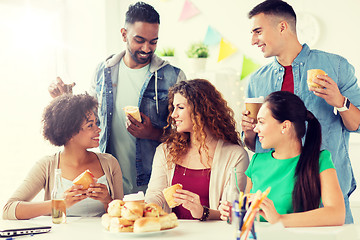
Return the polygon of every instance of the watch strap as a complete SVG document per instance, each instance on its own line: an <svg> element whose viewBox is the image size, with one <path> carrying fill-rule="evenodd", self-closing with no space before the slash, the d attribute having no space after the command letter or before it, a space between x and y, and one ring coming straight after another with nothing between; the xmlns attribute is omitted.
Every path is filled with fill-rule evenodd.
<svg viewBox="0 0 360 240"><path fill-rule="evenodd" d="M343 112L349 110L350 104L350 102L346 96L345 98L344 105L340 108L334 107L334 114L337 115L337 112Z"/></svg>

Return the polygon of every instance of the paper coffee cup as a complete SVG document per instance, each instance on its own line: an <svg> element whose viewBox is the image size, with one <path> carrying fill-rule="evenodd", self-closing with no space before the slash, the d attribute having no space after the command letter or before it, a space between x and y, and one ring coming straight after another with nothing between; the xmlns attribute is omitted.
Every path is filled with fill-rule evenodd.
<svg viewBox="0 0 360 240"><path fill-rule="evenodd" d="M127 106L122 109L124 110L126 115L130 115L136 119L136 120L140 122L142 121L141 116L139 110L139 108L135 106Z"/></svg>
<svg viewBox="0 0 360 240"><path fill-rule="evenodd" d="M312 82L314 81L312 80L317 78L317 75L327 75L323 70L319 69L309 69L307 72L307 82L309 89L310 87L317 88L323 88L322 86L318 85L319 84Z"/></svg>
<svg viewBox="0 0 360 240"><path fill-rule="evenodd" d="M264 98L265 97L261 96L258 98L249 98L245 99L245 106L247 111L249 111L249 113L247 116L254 119L256 121L253 123L257 123L257 115L260 108L264 102Z"/></svg>
<svg viewBox="0 0 360 240"><path fill-rule="evenodd" d="M143 191L139 191L138 193L129 194L124 196L123 201L126 202L139 202L143 203L145 202L145 198L144 193Z"/></svg>

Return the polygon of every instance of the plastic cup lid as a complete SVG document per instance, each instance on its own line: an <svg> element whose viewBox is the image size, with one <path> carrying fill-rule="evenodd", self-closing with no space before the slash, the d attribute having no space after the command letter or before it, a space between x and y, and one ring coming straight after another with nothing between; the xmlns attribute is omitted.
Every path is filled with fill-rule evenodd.
<svg viewBox="0 0 360 240"><path fill-rule="evenodd" d="M245 103L262 103L264 102L264 98L265 97L261 96L257 98L247 98L245 99Z"/></svg>

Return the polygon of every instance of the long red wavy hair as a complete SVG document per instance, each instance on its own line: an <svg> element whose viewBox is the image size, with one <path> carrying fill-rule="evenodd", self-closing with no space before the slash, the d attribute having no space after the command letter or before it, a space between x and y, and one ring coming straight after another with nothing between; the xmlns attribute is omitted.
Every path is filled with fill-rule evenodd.
<svg viewBox="0 0 360 240"><path fill-rule="evenodd" d="M193 132L195 139L199 144L198 152L200 153L201 161L204 166L210 166L209 159L208 148L205 143L207 136L205 129L217 139L221 139L230 143L241 145L240 135L236 128L236 123L233 110L230 108L220 92L208 81L203 79L196 79L192 80L179 82L169 89L169 101L168 110L169 108L168 124L164 140L167 152L166 157L169 165L181 163L181 159L188 151L190 147L190 133L181 133L177 132L175 122L171 115L174 109L173 103L175 94L178 93L187 99L187 102L191 110L190 116L193 124ZM202 157L202 150L204 150L206 154L207 162L203 162Z"/></svg>

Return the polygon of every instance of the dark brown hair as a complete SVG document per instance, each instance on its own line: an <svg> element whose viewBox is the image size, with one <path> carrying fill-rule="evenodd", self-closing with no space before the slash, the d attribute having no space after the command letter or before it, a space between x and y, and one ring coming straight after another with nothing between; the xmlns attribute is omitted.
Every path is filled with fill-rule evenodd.
<svg viewBox="0 0 360 240"><path fill-rule="evenodd" d="M302 139L306 132L305 142L302 148L301 154L295 170L295 183L292 195L293 207L295 212L307 211L318 208L320 203L321 192L319 168L319 161L321 142L321 126L319 122L310 111L307 110L302 100L298 96L286 91L278 91L270 94L265 100L268 104L273 117L281 123L287 120L293 123L298 141L302 142ZM308 122L306 130L306 121Z"/></svg>
<svg viewBox="0 0 360 240"><path fill-rule="evenodd" d="M67 94L62 95L53 99L51 103L44 109L42 121L43 123L43 134L44 138L50 141L53 145L58 146L62 146L66 144L71 138L79 132L83 123L87 119L90 112L95 112L97 107L97 100L91 96L86 93L77 95Z"/></svg>
<svg viewBox="0 0 360 240"><path fill-rule="evenodd" d="M263 2L254 7L248 14L248 18L250 19L256 15L263 13L267 15L271 15L284 18L290 25L293 31L296 32L296 14L292 7L287 3L283 1L279 0L267 0Z"/></svg>

